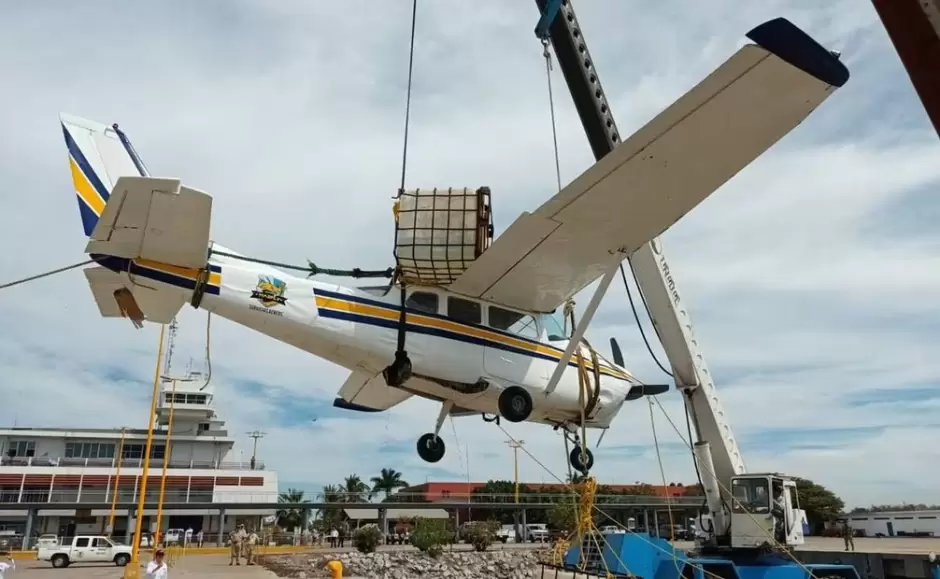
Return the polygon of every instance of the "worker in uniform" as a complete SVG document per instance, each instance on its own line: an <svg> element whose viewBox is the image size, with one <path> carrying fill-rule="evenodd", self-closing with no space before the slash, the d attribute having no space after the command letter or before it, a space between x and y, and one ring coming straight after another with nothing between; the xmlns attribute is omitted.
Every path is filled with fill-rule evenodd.
<svg viewBox="0 0 940 579"><path fill-rule="evenodd" d="M845 545L845 551L854 551L854 529L850 525L847 519L843 519L841 529Z"/></svg>
<svg viewBox="0 0 940 579"><path fill-rule="evenodd" d="M243 545L246 535L243 524L239 524L235 530L231 532L229 539L230 541L230 561L229 565L241 565L240 561L242 554Z"/></svg>
<svg viewBox="0 0 940 579"><path fill-rule="evenodd" d="M245 541L245 546L247 565L255 565L255 548L259 538L254 529L248 531Z"/></svg>
<svg viewBox="0 0 940 579"><path fill-rule="evenodd" d="M775 539L781 543L786 543L786 515L787 509L784 494L784 486L776 481L773 485L773 503L771 507L771 511L774 519L774 533Z"/></svg>

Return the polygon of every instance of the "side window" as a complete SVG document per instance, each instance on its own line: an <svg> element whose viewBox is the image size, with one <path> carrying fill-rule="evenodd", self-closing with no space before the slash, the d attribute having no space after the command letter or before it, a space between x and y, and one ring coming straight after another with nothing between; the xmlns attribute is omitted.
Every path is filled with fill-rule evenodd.
<svg viewBox="0 0 940 579"><path fill-rule="evenodd" d="M529 315L507 310L490 305L488 322L490 327L532 339L539 339L538 330L535 319Z"/></svg>
<svg viewBox="0 0 940 579"><path fill-rule="evenodd" d="M82 537L80 538L76 538L73 546L79 548L88 547L89 545L89 538L87 537Z"/></svg>
<svg viewBox="0 0 940 579"><path fill-rule="evenodd" d="M481 304L472 301L454 297L448 297L448 317L457 321L470 324L480 324L482 316Z"/></svg>
<svg viewBox="0 0 940 579"><path fill-rule="evenodd" d="M406 299L406 308L416 310L422 312L434 314L438 313L439 303L439 299L437 294L428 292L414 292Z"/></svg>

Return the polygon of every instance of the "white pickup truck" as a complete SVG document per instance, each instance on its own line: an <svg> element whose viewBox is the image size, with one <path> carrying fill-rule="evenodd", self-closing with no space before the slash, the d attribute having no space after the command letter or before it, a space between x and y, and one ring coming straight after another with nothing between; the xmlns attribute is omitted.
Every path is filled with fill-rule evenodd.
<svg viewBox="0 0 940 579"><path fill-rule="evenodd" d="M75 563L90 563L113 562L118 566L125 566L131 561L131 547L114 543L105 536L77 536L73 538L71 544L59 544L40 547L37 554L37 559L41 561L50 561L53 567L63 568Z"/></svg>

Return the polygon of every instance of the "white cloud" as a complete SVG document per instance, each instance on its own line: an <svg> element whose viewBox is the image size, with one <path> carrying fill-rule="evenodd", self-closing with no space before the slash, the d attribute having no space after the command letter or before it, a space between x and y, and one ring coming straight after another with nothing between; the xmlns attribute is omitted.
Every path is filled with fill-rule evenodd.
<svg viewBox="0 0 940 579"><path fill-rule="evenodd" d="M936 292L940 281L932 192L940 183L939 146L871 6L843 0L822 6L807 0L746 4L724 0L698 8L672 0L646 6L601 0L577 5L583 29L623 134L636 129L731 54L749 28L770 17L784 14L829 46L841 50L854 78L803 125L667 234L664 244L750 468L809 476L835 488L849 503L936 501L926 482L937 476L935 399L922 393L940 377ZM6 200L1 266L10 279L81 258L82 237L56 116L60 110L122 124L153 172L177 176L215 195L214 238L243 252L291 262L309 258L328 266L385 267L391 252L390 197L398 186L410 12L405 5L357 1L334 6L296 1L134 6L104 0L74 9L0 8L0 65L7 81L0 102L6 138L0 141L0 199ZM489 2L420 3L408 184L492 186L499 231L553 192L554 172L541 48L530 33L538 16L533 6ZM264 427L263 458L287 481L326 483L352 471L367 477L384 465L400 469L412 483L446 475L428 469L412 452L415 438L432 427L437 405L416 400L384 415L354 418L326 411L346 372L223 320L213 320L213 382L234 434ZM99 318L81 274L72 273L3 292L0 302L0 357L4 372L0 422L39 425L139 425L145 421L157 332ZM480 479L512 476L511 454L502 431L462 418L443 432L451 451L438 466L455 479ZM595 473L605 482L659 481L647 405L631 404L605 438L603 447L641 445L600 455ZM614 286L589 335L596 344L616 334L632 369L649 382L663 381L641 343L621 289ZM558 71L554 74L563 178L569 181L592 162L576 115ZM557 474L565 471L561 439L545 427L512 424L506 428ZM659 413L656 420L668 480L692 480L689 454L674 451L677 435ZM177 356L202 360L203 314L184 312ZM533 460L519 464L524 479L552 480ZM670 393L662 403L684 430L679 398Z"/></svg>

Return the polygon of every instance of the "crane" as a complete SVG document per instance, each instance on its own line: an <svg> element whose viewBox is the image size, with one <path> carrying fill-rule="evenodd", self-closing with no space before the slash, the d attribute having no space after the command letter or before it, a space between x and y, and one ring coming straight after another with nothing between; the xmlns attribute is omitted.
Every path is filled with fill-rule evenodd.
<svg viewBox="0 0 940 579"><path fill-rule="evenodd" d="M748 474L739 446L718 396L716 386L695 338L689 313L682 300L675 277L659 239L654 239L633 253L629 260L652 322L668 358L677 390L682 393L695 435L693 453L705 494L707 510L700 518L703 534L699 543L700 550L725 554L732 565L741 553L766 552L769 537L780 537L777 543L786 549L803 543L804 512L799 507L795 483L790 477L774 473ZM534 32L543 42L550 42L595 157L599 161L620 143L620 134L570 0L535 0L541 16ZM826 566L823 574L857 578L857 573L852 566ZM788 561L747 557L750 565L786 565ZM775 506L785 502L782 513Z"/></svg>

